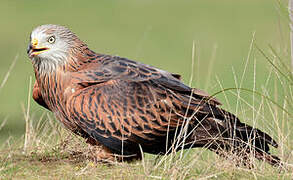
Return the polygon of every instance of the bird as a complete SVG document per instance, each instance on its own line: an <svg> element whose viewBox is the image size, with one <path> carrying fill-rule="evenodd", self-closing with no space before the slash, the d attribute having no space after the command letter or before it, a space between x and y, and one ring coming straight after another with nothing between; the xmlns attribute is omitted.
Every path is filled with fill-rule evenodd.
<svg viewBox="0 0 293 180"><path fill-rule="evenodd" d="M190 87L184 84L179 74L167 72L158 68L122 57L93 52L79 37L65 26L46 24L37 27L31 32L27 53L31 60L35 75L35 82L32 94L34 100L41 106L51 111L66 129L84 138L90 146L98 146L102 148L96 155L98 160L129 161L142 159L144 153L162 155L190 148L205 148L225 158L229 158L229 152L245 160L251 155L258 160L262 160L274 166L280 165L280 157L270 154L270 146L277 148L278 144L271 136L260 130L242 122L233 114L221 108L221 103L218 99L199 89Z"/></svg>

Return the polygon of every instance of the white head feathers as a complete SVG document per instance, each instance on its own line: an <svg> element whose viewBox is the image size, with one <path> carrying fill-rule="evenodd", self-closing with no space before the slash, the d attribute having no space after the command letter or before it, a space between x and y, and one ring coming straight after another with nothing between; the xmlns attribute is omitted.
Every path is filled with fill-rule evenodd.
<svg viewBox="0 0 293 180"><path fill-rule="evenodd" d="M28 50L28 55L33 61L33 63L39 71L50 72L55 70L59 66L65 64L71 49L75 48L77 42L80 41L77 36L73 33L67 28L62 26L56 25L48 24L39 26L32 31L30 38L30 42Z"/></svg>

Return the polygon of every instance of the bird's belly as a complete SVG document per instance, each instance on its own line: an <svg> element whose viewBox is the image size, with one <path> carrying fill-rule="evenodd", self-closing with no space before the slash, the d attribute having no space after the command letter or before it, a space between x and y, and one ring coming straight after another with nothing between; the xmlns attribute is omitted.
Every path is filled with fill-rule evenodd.
<svg viewBox="0 0 293 180"><path fill-rule="evenodd" d="M54 113L55 117L68 129L72 131L74 131L79 128L77 126L72 120L71 120L66 110L66 104L64 96L65 93L60 90L58 89L60 88L50 87L49 86L48 90L42 92L42 95L44 100L48 106L50 110Z"/></svg>

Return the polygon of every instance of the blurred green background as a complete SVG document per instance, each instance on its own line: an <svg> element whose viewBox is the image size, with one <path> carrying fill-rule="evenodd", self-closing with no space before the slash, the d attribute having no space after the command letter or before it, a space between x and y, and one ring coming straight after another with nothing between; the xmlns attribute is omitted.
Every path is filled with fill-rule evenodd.
<svg viewBox="0 0 293 180"><path fill-rule="evenodd" d="M0 144L9 136L19 136L23 135L25 124L21 104L27 105L30 76L34 76L31 63L26 54L26 48L28 44L29 35L33 28L42 24L58 24L67 26L89 45L92 50L103 53L122 56L161 68L171 72L182 74L185 83L188 83L191 73L191 63L192 45L194 40L196 47L196 53L193 86L207 91L212 94L220 89L217 85L216 76L220 79L224 87L235 87L234 77L232 67L234 68L238 79L241 77L249 50L250 43L254 32L257 45L266 51L270 45L288 56L289 38L287 20L284 14L279 7L279 1L273 0L145 0L112 0L86 1L52 0L48 1L22 0L17 1L1 0L0 5L0 81L1 83L9 67L16 55L19 55L18 61L12 71L6 84L0 91L0 123L7 118L7 122L0 132ZM256 60L256 83L261 85L267 77L269 65L265 59L258 53L254 51L253 56ZM253 64L250 61L243 86L249 88L253 87ZM37 119L45 110L32 101L30 113ZM286 5L287 1L280 1L280 3ZM218 96L220 100L224 101L223 96ZM209 70L212 78L209 78Z"/></svg>

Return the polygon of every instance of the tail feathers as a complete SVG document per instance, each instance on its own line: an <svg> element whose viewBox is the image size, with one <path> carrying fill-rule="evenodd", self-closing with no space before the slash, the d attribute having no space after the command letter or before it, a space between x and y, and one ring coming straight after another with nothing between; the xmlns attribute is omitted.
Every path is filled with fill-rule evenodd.
<svg viewBox="0 0 293 180"><path fill-rule="evenodd" d="M245 152L254 154L255 158L260 159L258 160L263 160L274 166L276 166L280 165L280 159L276 156L270 154L270 149L269 145L273 146L273 147L277 148L278 146L277 142L271 137L267 134L260 130L252 127L243 123L239 124L237 124L235 134L234 139L240 139L240 143L236 143L235 145L243 147L242 151L247 151Z"/></svg>
<svg viewBox="0 0 293 180"><path fill-rule="evenodd" d="M224 154L221 152L231 152L244 159L248 159L249 155L252 154L256 159L263 160L274 166L280 165L280 159L276 156L271 155L269 151L270 149L270 145L276 148L278 147L277 142L269 135L260 130L243 123L234 115L226 111L221 110L221 115L214 113L212 117L208 117L201 120L198 126L193 133L192 140L195 141L195 147L206 147L211 150L216 152L218 154Z"/></svg>
<svg viewBox="0 0 293 180"><path fill-rule="evenodd" d="M242 125L237 125L236 130L236 136L247 142L251 140L251 144L257 148L266 152L270 151L269 150L269 146L267 145L270 145L276 148L278 148L278 145L276 141L271 137L267 134L258 129L252 127L243 123L240 124Z"/></svg>

